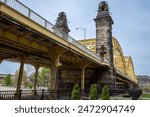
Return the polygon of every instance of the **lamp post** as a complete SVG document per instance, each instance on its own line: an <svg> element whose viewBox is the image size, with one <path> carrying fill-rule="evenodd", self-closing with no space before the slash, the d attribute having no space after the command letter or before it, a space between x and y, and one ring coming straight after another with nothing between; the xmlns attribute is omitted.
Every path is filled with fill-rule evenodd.
<svg viewBox="0 0 150 117"><path fill-rule="evenodd" d="M86 39L86 29L84 28L76 28L77 31L79 29L84 31L84 39Z"/></svg>

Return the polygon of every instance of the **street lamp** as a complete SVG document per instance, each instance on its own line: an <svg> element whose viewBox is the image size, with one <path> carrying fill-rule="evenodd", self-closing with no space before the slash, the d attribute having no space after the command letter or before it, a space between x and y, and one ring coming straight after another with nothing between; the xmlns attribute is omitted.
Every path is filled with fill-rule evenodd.
<svg viewBox="0 0 150 117"><path fill-rule="evenodd" d="M77 31L79 29L84 31L84 39L86 39L86 29L84 28L76 28Z"/></svg>

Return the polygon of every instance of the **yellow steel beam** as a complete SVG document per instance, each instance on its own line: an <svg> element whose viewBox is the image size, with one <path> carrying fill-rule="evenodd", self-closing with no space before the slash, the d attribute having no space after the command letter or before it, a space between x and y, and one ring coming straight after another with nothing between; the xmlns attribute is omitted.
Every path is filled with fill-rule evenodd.
<svg viewBox="0 0 150 117"><path fill-rule="evenodd" d="M4 48L0 48L0 51L6 53L10 54L14 54L19 55L20 54L21 55L22 54L23 56L24 53L17 52L9 49Z"/></svg>
<svg viewBox="0 0 150 117"><path fill-rule="evenodd" d="M49 42L47 42L39 45L43 46L49 46L53 45Z"/></svg>
<svg viewBox="0 0 150 117"><path fill-rule="evenodd" d="M45 39L42 37L38 37L36 38L35 38L31 40L30 39L30 43L35 42L39 42Z"/></svg>
<svg viewBox="0 0 150 117"><path fill-rule="evenodd" d="M5 32L3 33L14 30L18 28L20 28L16 25L10 25L9 27L3 30Z"/></svg>
<svg viewBox="0 0 150 117"><path fill-rule="evenodd" d="M29 36L33 34L34 33L28 31L18 36L19 39Z"/></svg>
<svg viewBox="0 0 150 117"><path fill-rule="evenodd" d="M7 31L4 35L3 30L0 29L0 35L1 39L4 39L4 41L8 41L9 42L10 41L15 43L19 43L28 47L37 49L38 50L44 51L45 52L49 52L49 49L45 47L42 46L42 47L38 44L34 42L32 43L28 42L30 41L24 38L20 38L22 39L18 40L18 37L8 32Z"/></svg>

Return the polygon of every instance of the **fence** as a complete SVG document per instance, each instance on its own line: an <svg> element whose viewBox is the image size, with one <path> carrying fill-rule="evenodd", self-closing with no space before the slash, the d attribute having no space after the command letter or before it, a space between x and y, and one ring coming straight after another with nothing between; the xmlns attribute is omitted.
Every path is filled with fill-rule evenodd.
<svg viewBox="0 0 150 117"><path fill-rule="evenodd" d="M15 0L0 0L0 2L14 9L23 15L27 17L31 20L35 22L39 25L52 32L59 36L63 39L67 41L80 49L96 59L100 61L101 61L101 60L100 56L94 53L87 48L71 37L66 34L67 38L64 38L63 34L65 33L63 32L62 32L56 28L55 27L55 32L54 29L54 25L50 23L50 22L45 19L29 8L20 2L21 1ZM108 63L108 60L106 60L102 62Z"/></svg>
<svg viewBox="0 0 150 117"><path fill-rule="evenodd" d="M16 91L14 90L0 91L0 100L16 100L14 99L23 100L48 100L51 95L53 94L53 99L62 100L70 100L71 98L71 90L58 90L53 92L53 91L46 90L42 89L44 90L37 90L37 95L34 95L34 90L20 90L20 92L16 93ZM15 96L17 93L17 99Z"/></svg>
<svg viewBox="0 0 150 117"><path fill-rule="evenodd" d="M51 99L56 100L71 100L71 90L58 90L54 91L46 90L42 89L44 90L37 90L37 95L34 95L33 92L35 91L31 90L20 90L19 94L18 92L18 98L16 99L23 100L47 100L51 98L49 98L53 93L53 98ZM129 96L133 98L133 99L137 99L141 96L142 92L141 90L121 90L117 89L119 90L110 90L110 96L117 96L121 94L123 96ZM16 91L14 90L10 90L12 91L0 91L0 100L13 100L15 99L15 95ZM85 90L84 93L84 97L89 97L90 92L89 90ZM97 93L98 91L98 97L100 97L102 90L98 90Z"/></svg>

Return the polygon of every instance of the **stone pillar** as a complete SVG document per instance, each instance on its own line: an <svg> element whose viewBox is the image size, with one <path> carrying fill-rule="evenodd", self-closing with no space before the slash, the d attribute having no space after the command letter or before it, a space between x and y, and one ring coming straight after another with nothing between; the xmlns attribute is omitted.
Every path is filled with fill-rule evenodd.
<svg viewBox="0 0 150 117"><path fill-rule="evenodd" d="M107 62L107 59L109 63L112 67L113 65L113 53L112 38L112 27L113 21L109 13L108 5L107 2L104 1L100 2L97 15L95 19L94 20L96 23L96 52L97 54L101 53L102 49L101 51L102 47L105 48L106 48L106 53L105 58ZM101 55L100 56L101 58Z"/></svg>
<svg viewBox="0 0 150 117"><path fill-rule="evenodd" d="M96 53L101 55L99 56L102 58L104 58L104 60L102 59L105 63L105 60L106 62L107 60L110 66L110 68L108 68L107 73L105 77L108 79L108 84L111 79L111 86L113 90L115 87L115 75L114 71L115 71L114 67L113 58L113 52L112 35L112 27L113 21L109 12L109 10L107 2L103 1L99 3L97 16L96 17L94 20L96 24Z"/></svg>
<svg viewBox="0 0 150 117"><path fill-rule="evenodd" d="M23 74L24 69L25 57L22 57L21 60L20 68L19 73L18 79L16 92L15 95L15 99L18 99L19 97L21 86Z"/></svg>
<svg viewBox="0 0 150 117"><path fill-rule="evenodd" d="M35 75L33 87L33 91L34 95L37 95L37 89L36 91L37 83L37 79L38 75L39 65L35 65L34 68L35 66Z"/></svg>

